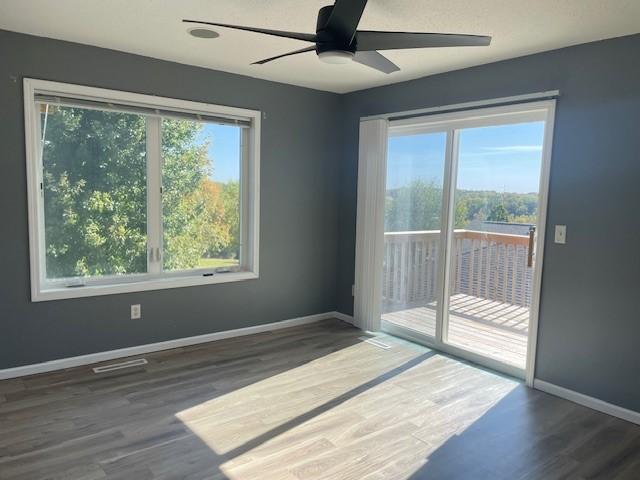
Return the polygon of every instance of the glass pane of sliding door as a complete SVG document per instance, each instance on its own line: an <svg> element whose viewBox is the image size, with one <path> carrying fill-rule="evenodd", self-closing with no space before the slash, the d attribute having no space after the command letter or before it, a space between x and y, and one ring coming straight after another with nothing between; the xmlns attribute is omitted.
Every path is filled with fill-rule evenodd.
<svg viewBox="0 0 640 480"><path fill-rule="evenodd" d="M439 256L441 252L443 193L447 132L396 134L391 130L388 145L384 225L384 239L382 297L382 328L389 331L400 329L406 333L434 337L436 333L436 313L441 293L440 282Z"/></svg>
<svg viewBox="0 0 640 480"><path fill-rule="evenodd" d="M538 213L540 174L542 158L544 121L460 129L456 130L457 154L453 161L453 191L449 236L449 259L447 297L448 307L444 316L443 341L455 347L507 364L524 369L526 360L528 328L532 291L534 240Z"/></svg>

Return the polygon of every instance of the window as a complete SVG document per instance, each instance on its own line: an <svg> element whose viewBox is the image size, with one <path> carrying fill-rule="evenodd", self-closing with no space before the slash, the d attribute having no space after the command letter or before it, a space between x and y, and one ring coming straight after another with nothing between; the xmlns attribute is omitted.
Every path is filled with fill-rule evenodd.
<svg viewBox="0 0 640 480"><path fill-rule="evenodd" d="M25 79L25 115L29 203L32 297L34 301L244 280L258 277L258 192L259 112L73 85Z"/></svg>

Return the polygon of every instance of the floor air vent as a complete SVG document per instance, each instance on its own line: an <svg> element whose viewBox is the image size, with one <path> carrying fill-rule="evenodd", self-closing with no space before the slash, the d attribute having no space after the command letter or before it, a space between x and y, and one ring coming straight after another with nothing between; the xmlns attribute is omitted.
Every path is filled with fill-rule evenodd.
<svg viewBox="0 0 640 480"><path fill-rule="evenodd" d="M148 363L145 358L136 359L97 367L92 368L94 373L103 373L132 367L144 365Z"/></svg>
<svg viewBox="0 0 640 480"><path fill-rule="evenodd" d="M390 349L391 345L386 344L381 341L374 338L362 337L358 338L362 340L377 347L384 349Z"/></svg>

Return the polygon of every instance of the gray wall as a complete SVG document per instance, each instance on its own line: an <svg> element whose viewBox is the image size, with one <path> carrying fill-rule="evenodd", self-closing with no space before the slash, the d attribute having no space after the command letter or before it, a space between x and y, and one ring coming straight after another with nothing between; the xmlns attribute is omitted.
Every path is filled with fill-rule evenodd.
<svg viewBox="0 0 640 480"><path fill-rule="evenodd" d="M561 90L556 117L549 202L549 224L568 224L568 245L552 244L552 229L547 229L536 377L634 410L640 410L640 313L635 295L640 285L640 213L640 84L640 35L573 47L340 96L101 49L0 31L0 138L2 165L0 259L0 368L270 322L334 309L351 314L354 261L358 123L359 116L555 89ZM267 114L262 133L261 207L261 279L248 282L39 303L29 303L27 212L21 77L25 76L264 110ZM130 303L142 303L144 319L135 322L128 319Z"/></svg>
<svg viewBox="0 0 640 480"><path fill-rule="evenodd" d="M85 46L0 31L0 143L1 161L0 216L2 223L0 238L0 369L60 358L271 322L335 309L337 244L337 185L335 181L339 157L335 119L339 117L341 98L337 95ZM23 118L22 80L25 76L262 110L267 116L262 125L261 166L261 234L260 279L246 282L36 303L30 303L27 208ZM142 304L143 320L129 320L129 307L133 302Z"/></svg>
<svg viewBox="0 0 640 480"><path fill-rule="evenodd" d="M339 214L338 311L352 313L351 285L353 280L358 122L360 116L556 89L562 91L557 106L550 184L548 225L564 224L568 225L566 246L553 244L553 228L548 228L545 249L536 376L543 380L632 409L640 411L640 296L640 154L640 35L573 47L349 94L345 97L344 132L346 139Z"/></svg>

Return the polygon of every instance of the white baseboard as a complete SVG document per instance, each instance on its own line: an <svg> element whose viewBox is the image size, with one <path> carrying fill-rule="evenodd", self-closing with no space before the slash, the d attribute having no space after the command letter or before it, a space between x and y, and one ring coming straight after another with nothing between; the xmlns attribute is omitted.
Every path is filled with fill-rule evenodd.
<svg viewBox="0 0 640 480"><path fill-rule="evenodd" d="M336 312L332 312L333 319L334 318L335 318L353 325L354 324L354 320L353 316L349 315L340 312L334 311Z"/></svg>
<svg viewBox="0 0 640 480"><path fill-rule="evenodd" d="M183 338L107 351L49 361L41 363L21 366L0 370L0 380L25 376L87 365L115 359L154 352L230 338L248 335L296 326L307 324L327 319L334 318L349 322L346 315L336 312L327 312L318 314L284 320L277 322Z"/></svg>
<svg viewBox="0 0 640 480"><path fill-rule="evenodd" d="M633 411L580 393L575 391L564 388L538 379L534 379L533 387L539 390L565 399L600 412L640 425L640 412Z"/></svg>

